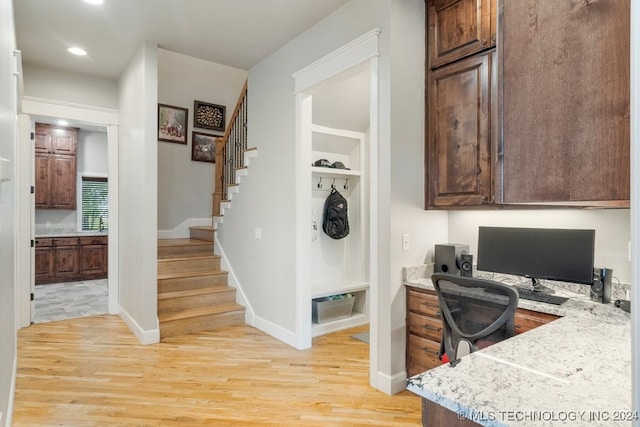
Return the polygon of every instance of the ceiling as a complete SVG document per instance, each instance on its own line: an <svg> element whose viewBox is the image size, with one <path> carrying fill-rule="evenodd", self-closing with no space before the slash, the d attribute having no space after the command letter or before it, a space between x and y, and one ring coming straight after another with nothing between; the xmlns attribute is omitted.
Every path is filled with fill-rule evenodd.
<svg viewBox="0 0 640 427"><path fill-rule="evenodd" d="M14 0L17 44L25 63L86 75L116 80L144 40L155 41L161 48L237 68L247 70L349 1L347 0L105 0L103 5L92 5L80 0ZM68 53L67 48L78 45L89 53L84 57L77 57Z"/></svg>
<svg viewBox="0 0 640 427"><path fill-rule="evenodd" d="M161 48L241 69L248 70L300 34L349 1L347 0L105 0L103 5L91 5L82 0L14 0L17 44L24 63L84 75L117 80L144 40L155 41ZM314 94L314 122L330 127L366 131L369 124L369 72L359 72L358 76L350 76L345 80L330 82ZM88 52L88 56L80 57L69 54L67 48L78 45ZM89 124L73 122L69 125L92 131L99 130ZM55 122L53 118L40 117L39 122Z"/></svg>

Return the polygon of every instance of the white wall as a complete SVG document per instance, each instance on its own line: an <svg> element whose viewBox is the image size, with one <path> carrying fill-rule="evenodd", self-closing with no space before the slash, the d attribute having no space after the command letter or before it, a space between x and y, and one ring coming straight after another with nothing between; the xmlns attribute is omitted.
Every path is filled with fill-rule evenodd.
<svg viewBox="0 0 640 427"><path fill-rule="evenodd" d="M404 290L401 285L401 268L405 265L422 264L427 249L446 236L446 212L424 212L423 207L424 40L424 6L421 0L397 2L389 0L353 0L251 69L249 73L249 145L258 147L259 157L251 162L248 179L242 182L239 196L234 196L232 212L225 219L218 236L258 317L285 330L295 331L295 279L294 275L295 219L294 191L295 111L292 74L374 28L380 28L380 172L381 190L377 212L380 219L379 236L380 261L377 267L379 280L378 339L371 351L380 356L379 364L374 367L374 385L388 392L395 392L404 387ZM410 233L412 241L411 251L401 252L401 233ZM254 239L254 227L262 227L262 240ZM393 65L391 61L403 61Z"/></svg>
<svg viewBox="0 0 640 427"><path fill-rule="evenodd" d="M118 86L117 81L71 73L24 63L25 95L31 97L62 101L67 103L114 109L118 109Z"/></svg>
<svg viewBox="0 0 640 427"><path fill-rule="evenodd" d="M15 256L16 188L16 177L13 172L17 159L15 155L16 151L17 131L16 91L15 80L13 76L15 60L12 53L16 47L12 4L11 0L0 0L0 156L11 161L11 180L0 184L0 425L10 426L16 366L16 341L15 278Z"/></svg>
<svg viewBox="0 0 640 427"><path fill-rule="evenodd" d="M389 106L384 108L389 108L390 120L389 140L390 144L390 233L388 242L380 242L381 247L388 248L390 263L388 278L389 284L388 295L380 294L381 304L389 304L387 311L381 306L380 315L387 315L382 335L389 338L380 342L378 349L380 370L394 375L392 392L398 392L405 387L405 302L405 292L401 275L402 267L419 265L425 262L435 245L447 236L447 213L440 211L424 211L424 125L425 121L424 84L425 44L424 1L400 1L390 1L391 34L390 39L390 95ZM402 234L409 234L410 246L409 251L402 251ZM380 289L385 290L381 283Z"/></svg>
<svg viewBox="0 0 640 427"><path fill-rule="evenodd" d="M247 76L246 71L165 50L158 49L158 102L189 109L187 145L158 141L158 226L160 230L169 230L173 229L188 218L208 218L212 215L211 208L215 164L191 160L192 138L193 131L222 136L223 132L212 131L193 127L194 112L193 107L195 100L226 106L226 120L229 121Z"/></svg>
<svg viewBox="0 0 640 427"><path fill-rule="evenodd" d="M157 311L157 121L157 46L146 41L136 53L121 76L119 83L119 150L118 154L119 174L119 254L119 292L120 314L143 344L159 341Z"/></svg>
<svg viewBox="0 0 640 427"><path fill-rule="evenodd" d="M77 181L77 193L81 194L81 185L80 180L83 173L92 174L108 175L107 132L88 131L80 129L78 133L78 139L76 159ZM52 232L52 229L66 229L77 230L78 225L77 210L41 209L36 209L35 214L35 224L36 234ZM77 199L77 209L81 208L80 204L81 200L79 196Z"/></svg>
<svg viewBox="0 0 640 427"><path fill-rule="evenodd" d="M449 213L449 242L469 244L471 254L477 254L478 226L489 226L559 228L586 229L595 229L596 234L595 266L613 268L613 275L623 283L630 283L631 279L629 256L630 224L630 209L593 210L561 209L545 209L540 210L480 211L453 211ZM444 241L437 243L448 243Z"/></svg>

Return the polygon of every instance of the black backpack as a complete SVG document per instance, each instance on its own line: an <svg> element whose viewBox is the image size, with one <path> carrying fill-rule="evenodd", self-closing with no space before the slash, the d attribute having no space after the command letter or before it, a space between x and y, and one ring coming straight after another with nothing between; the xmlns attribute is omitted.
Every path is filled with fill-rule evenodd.
<svg viewBox="0 0 640 427"><path fill-rule="evenodd" d="M349 228L347 210L347 201L334 187L325 202L323 220L323 231L330 237L334 239L340 239L346 237L349 233Z"/></svg>

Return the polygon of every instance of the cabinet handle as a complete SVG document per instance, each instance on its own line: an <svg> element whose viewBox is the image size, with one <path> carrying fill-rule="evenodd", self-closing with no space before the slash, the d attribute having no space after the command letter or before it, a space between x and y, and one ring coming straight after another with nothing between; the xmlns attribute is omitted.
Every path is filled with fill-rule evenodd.
<svg viewBox="0 0 640 427"><path fill-rule="evenodd" d="M432 354L436 356L439 356L438 352L430 349L427 347L422 347L422 351Z"/></svg>
<svg viewBox="0 0 640 427"><path fill-rule="evenodd" d="M424 324L423 323L422 328L427 329L431 331L437 332L441 332L442 329L440 328L434 327L430 325L426 324Z"/></svg>
<svg viewBox="0 0 640 427"><path fill-rule="evenodd" d="M439 308L439 305L434 305L428 302L423 301L419 304L427 307L438 308Z"/></svg>
<svg viewBox="0 0 640 427"><path fill-rule="evenodd" d="M491 36L491 40L493 44L494 43L495 45L496 41L496 36L495 34Z"/></svg>
<svg viewBox="0 0 640 427"><path fill-rule="evenodd" d="M514 327L516 329L520 329L523 327L519 324L515 324Z"/></svg>

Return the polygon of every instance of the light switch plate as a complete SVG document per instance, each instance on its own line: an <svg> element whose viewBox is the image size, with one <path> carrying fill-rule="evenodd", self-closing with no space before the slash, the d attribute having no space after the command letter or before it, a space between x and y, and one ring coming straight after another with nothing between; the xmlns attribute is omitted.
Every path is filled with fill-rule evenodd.
<svg viewBox="0 0 640 427"><path fill-rule="evenodd" d="M410 238L409 234L406 233L402 235L402 251L409 251L410 249Z"/></svg>

